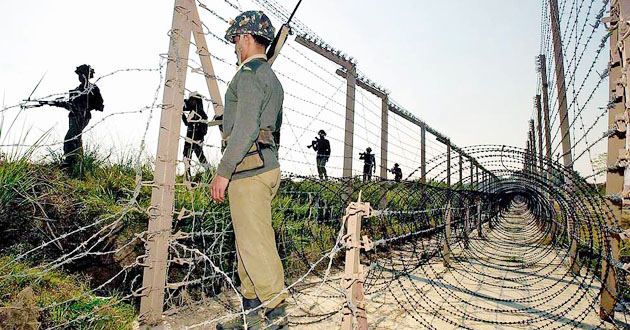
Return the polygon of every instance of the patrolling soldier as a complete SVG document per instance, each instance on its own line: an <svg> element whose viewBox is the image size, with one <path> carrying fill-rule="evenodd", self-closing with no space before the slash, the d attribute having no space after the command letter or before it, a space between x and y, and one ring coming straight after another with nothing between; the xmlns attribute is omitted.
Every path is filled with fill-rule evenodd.
<svg viewBox="0 0 630 330"><path fill-rule="evenodd" d="M360 160L363 160L364 162L363 177L363 181L366 181L371 180L372 174L375 173L376 168L375 167L375 157L372 153L371 154L372 150L369 146L364 153L360 153Z"/></svg>
<svg viewBox="0 0 630 330"><path fill-rule="evenodd" d="M207 123L208 117L203 108L203 100L198 92L191 92L188 99L185 100L182 117L182 121L187 127L186 139L183 150L184 159L191 161L193 150L202 166L207 164L207 160L203 152L203 142L208 129L208 125ZM190 166L187 166L186 171L189 177L191 176L190 170Z"/></svg>
<svg viewBox="0 0 630 330"><path fill-rule="evenodd" d="M245 11L230 23L225 38L234 44L239 66L226 92L223 125L224 152L211 185L211 196L214 201L223 203L227 187L236 244L239 277L241 282L240 292L245 310L258 309L246 314L248 329L289 330L285 302L287 294L284 284L284 269L277 250L274 231L271 222L271 202L280 186L280 171L278 158L279 136L282 120L283 88L267 61L265 50L274 38L274 29L269 18L260 11ZM244 320L240 317L229 322L216 325L218 329L244 329Z"/></svg>
<svg viewBox="0 0 630 330"><path fill-rule="evenodd" d="M400 168L398 163L395 163L393 168L389 170L393 175L394 173L395 179L393 179L397 182L401 182L403 174L401 168Z"/></svg>
<svg viewBox="0 0 630 330"><path fill-rule="evenodd" d="M319 137L312 141L311 145L307 146L307 148L312 148L317 152L316 159L317 167L319 178L321 179L325 178L327 180L328 178L326 168L326 163L328 162L330 155L330 142L325 137L326 133L323 129L318 132Z"/></svg>
<svg viewBox="0 0 630 330"><path fill-rule="evenodd" d="M91 118L90 110L104 111L104 106L103 99L99 89L96 85L89 82L94 75L94 71L88 64L83 64L76 68L75 72L78 76L80 83L78 87L70 91L68 100L49 103L50 105L64 108L69 111L69 128L64 140L64 160L62 167L71 170L77 162L79 158L83 153L82 140L83 131L88 124Z"/></svg>

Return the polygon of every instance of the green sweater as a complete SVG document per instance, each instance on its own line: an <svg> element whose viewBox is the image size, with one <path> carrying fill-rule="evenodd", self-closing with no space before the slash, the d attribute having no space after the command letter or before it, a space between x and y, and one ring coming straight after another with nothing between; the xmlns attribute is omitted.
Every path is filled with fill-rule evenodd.
<svg viewBox="0 0 630 330"><path fill-rule="evenodd" d="M265 166L259 169L234 174L235 168L242 160L258 137L260 129L267 129L273 132L279 132L282 121L282 108L284 93L282 86L268 63L262 59L255 59L243 65L236 74L229 85L225 98L225 109L223 119L223 139L230 137L217 169L218 175L233 180L254 176L279 167L278 154L278 146L262 149Z"/></svg>

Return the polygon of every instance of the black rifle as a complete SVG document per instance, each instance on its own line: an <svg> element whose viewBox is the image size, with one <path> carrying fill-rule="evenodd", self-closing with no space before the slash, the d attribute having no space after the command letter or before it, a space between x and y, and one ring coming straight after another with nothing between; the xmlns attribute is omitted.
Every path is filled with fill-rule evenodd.
<svg viewBox="0 0 630 330"><path fill-rule="evenodd" d="M24 100L25 103L22 106L24 109L41 107L46 105L65 108L68 109L68 105L70 104L66 101L62 99L57 99L59 100L46 101ZM27 104L30 103L32 104Z"/></svg>
<svg viewBox="0 0 630 330"><path fill-rule="evenodd" d="M299 0L297 4L289 18L286 23L283 24L278 33L272 42L267 53L268 62L271 66L279 54L286 41L287 38L291 31L290 25L289 24L294 16L296 12L302 1L303 0Z"/></svg>

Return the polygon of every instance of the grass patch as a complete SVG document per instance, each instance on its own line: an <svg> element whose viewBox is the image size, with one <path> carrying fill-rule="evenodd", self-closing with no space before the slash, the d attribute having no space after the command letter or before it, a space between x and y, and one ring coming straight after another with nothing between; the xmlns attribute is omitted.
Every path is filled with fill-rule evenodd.
<svg viewBox="0 0 630 330"><path fill-rule="evenodd" d="M136 313L133 306L115 296L106 298L99 297L89 290L88 279L75 275L69 275L60 271L43 272L38 268L25 263L17 262L10 262L11 258L3 257L0 261L0 324L9 325L20 325L25 320L33 321L35 315L40 328L59 327L66 329L73 329L122 330L131 329ZM13 328L0 328L4 330ZM32 295L27 294L31 291Z"/></svg>

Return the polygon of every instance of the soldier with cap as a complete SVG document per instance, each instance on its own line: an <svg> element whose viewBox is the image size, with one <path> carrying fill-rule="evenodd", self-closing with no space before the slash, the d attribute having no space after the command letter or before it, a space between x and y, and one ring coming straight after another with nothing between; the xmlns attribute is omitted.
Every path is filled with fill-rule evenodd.
<svg viewBox="0 0 630 330"><path fill-rule="evenodd" d="M284 285L284 270L277 248L271 218L271 203L280 186L280 172L278 154L284 92L281 84L267 61L265 51L274 38L275 31L269 18L260 11L247 11L240 14L230 25L225 37L230 42L234 43L239 66L227 89L222 133L224 150L222 158L217 168L217 174L211 184L211 194L214 201L224 202L226 188L229 195L230 210L236 242L238 273L241 283L240 292L242 296L244 309L251 311L245 315L226 323L218 324L216 329L243 329L246 320L249 329L289 330L285 302L288 295Z"/></svg>
<svg viewBox="0 0 630 330"><path fill-rule="evenodd" d="M64 161L62 165L64 168L71 169L77 162L83 152L82 141L82 137L83 131L88 124L91 118L90 110L104 111L104 105L102 96L98 87L89 81L94 75L94 71L88 64L83 64L76 68L75 72L78 76L80 83L78 87L69 91L69 99L66 101L53 102L51 105L64 108L69 111L69 127L64 139Z"/></svg>
<svg viewBox="0 0 630 330"><path fill-rule="evenodd" d="M316 157L316 161L318 173L320 179L328 179L326 168L326 163L328 162L330 155L330 142L325 137L326 133L323 129L318 132L319 137L312 141L311 145L307 146L307 148L313 148L317 153Z"/></svg>
<svg viewBox="0 0 630 330"><path fill-rule="evenodd" d="M203 142L208 129L208 117L203 108L203 100L201 96L198 92L191 92L188 99L186 99L184 104L182 118L183 123L187 126L187 130L186 139L183 150L184 159L189 161L192 156L192 152L194 151L200 163L203 165L207 164L207 160L203 152ZM190 166L187 166L186 171L190 178Z"/></svg>
<svg viewBox="0 0 630 330"><path fill-rule="evenodd" d="M375 162L376 162L374 154L371 153L372 149L368 146L365 153L360 153L360 160L363 160L364 162L363 177L363 181L366 181L371 180L372 174L376 172Z"/></svg>
<svg viewBox="0 0 630 330"><path fill-rule="evenodd" d="M397 182L401 182L402 178L402 171L398 163L395 163L393 168L389 170L393 175L394 173L395 179L393 179Z"/></svg>

